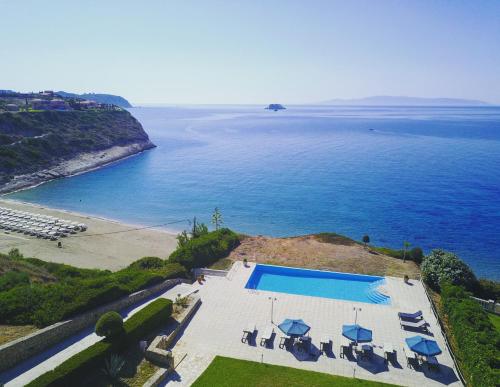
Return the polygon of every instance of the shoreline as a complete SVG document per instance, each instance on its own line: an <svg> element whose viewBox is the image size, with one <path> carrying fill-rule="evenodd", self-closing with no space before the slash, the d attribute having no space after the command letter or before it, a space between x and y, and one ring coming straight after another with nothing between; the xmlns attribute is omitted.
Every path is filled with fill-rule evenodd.
<svg viewBox="0 0 500 387"><path fill-rule="evenodd" d="M0 206L32 213L52 216L79 223L84 223L89 227L86 231L73 234L55 241L46 240L11 231L0 230L0 253L6 253L16 247L24 256L38 258L45 261L61 263L84 268L92 268L116 271L145 256L154 256L166 259L177 247L176 231L162 228L123 222L102 217L49 207L39 204L29 203L0 197ZM62 242L62 247L58 247L58 242Z"/></svg>
<svg viewBox="0 0 500 387"><path fill-rule="evenodd" d="M99 151L81 153L68 160L64 160L49 168L29 174L15 176L12 180L0 187L0 199L3 195L11 193L33 188L56 179L74 176L93 171L140 154L147 150L157 147L150 140L143 142L130 144L123 146L118 145Z"/></svg>

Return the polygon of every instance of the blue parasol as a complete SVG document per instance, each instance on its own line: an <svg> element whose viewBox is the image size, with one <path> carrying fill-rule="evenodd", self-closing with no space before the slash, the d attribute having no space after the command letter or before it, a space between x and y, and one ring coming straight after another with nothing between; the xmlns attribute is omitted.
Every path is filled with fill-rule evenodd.
<svg viewBox="0 0 500 387"><path fill-rule="evenodd" d="M412 351L424 356L433 356L438 355L442 352L438 345L436 341L427 339L421 336L416 336L405 339L408 346Z"/></svg>
<svg viewBox="0 0 500 387"><path fill-rule="evenodd" d="M301 336L306 334L310 329L310 328L303 320L299 319L285 319L282 323L278 325L280 330L287 335L292 336Z"/></svg>
<svg viewBox="0 0 500 387"><path fill-rule="evenodd" d="M353 325L343 325L342 330L342 335L355 342L368 342L372 341L372 331L368 329L364 328L357 324Z"/></svg>

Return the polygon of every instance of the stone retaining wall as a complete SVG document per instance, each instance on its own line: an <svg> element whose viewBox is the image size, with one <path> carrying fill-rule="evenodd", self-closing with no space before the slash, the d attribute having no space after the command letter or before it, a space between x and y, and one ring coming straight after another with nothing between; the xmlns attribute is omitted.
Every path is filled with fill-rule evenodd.
<svg viewBox="0 0 500 387"><path fill-rule="evenodd" d="M179 279L171 279L118 300L75 317L73 319L57 323L42 329L31 334L0 346L0 371L4 371L33 356L38 354L63 340L96 323L99 317L104 313L111 311L119 311L137 303L156 293L165 291L187 280Z"/></svg>

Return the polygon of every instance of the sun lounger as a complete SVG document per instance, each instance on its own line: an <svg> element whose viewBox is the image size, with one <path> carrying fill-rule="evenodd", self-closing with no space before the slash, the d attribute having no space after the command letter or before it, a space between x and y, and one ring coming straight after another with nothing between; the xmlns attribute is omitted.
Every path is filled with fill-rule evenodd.
<svg viewBox="0 0 500 387"><path fill-rule="evenodd" d="M413 322L401 320L400 323L401 327L404 328L409 328L416 329L424 331L428 331L428 327L427 329L428 323L423 319L417 322Z"/></svg>
<svg viewBox="0 0 500 387"><path fill-rule="evenodd" d="M395 355L396 357L396 352L392 344L388 343L384 343L383 346L384 351L384 355L385 363L387 364L389 361L396 360Z"/></svg>
<svg viewBox="0 0 500 387"><path fill-rule="evenodd" d="M256 328L255 324L251 323L243 330L243 335L241 339L242 343L247 343L249 340L253 335L256 329Z"/></svg>
<svg viewBox="0 0 500 387"><path fill-rule="evenodd" d="M267 344L272 338L274 332L274 328L269 326L267 327L266 327L262 335L261 336L260 345L262 346L267 345Z"/></svg>
<svg viewBox="0 0 500 387"><path fill-rule="evenodd" d="M423 316L421 311L420 310L414 313L407 313L399 312L398 315L400 319L407 320L412 320L423 319Z"/></svg>

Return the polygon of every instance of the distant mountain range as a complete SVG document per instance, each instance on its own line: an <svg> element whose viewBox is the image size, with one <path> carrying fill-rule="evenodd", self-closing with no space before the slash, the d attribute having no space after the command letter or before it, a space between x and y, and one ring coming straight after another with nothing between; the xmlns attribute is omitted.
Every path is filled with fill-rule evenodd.
<svg viewBox="0 0 500 387"><path fill-rule="evenodd" d="M476 100L449 98L427 98L417 97L395 96L372 96L370 97L355 99L336 99L320 102L323 105L345 105L368 106L486 106L491 105L485 101Z"/></svg>
<svg viewBox="0 0 500 387"><path fill-rule="evenodd" d="M92 100L99 103L111 104L116 105L123 108L130 108L133 106L126 99L120 96L113 95L109 94L102 94L90 93L78 94L61 91L55 92L63 97L74 98L80 98L85 99Z"/></svg>

